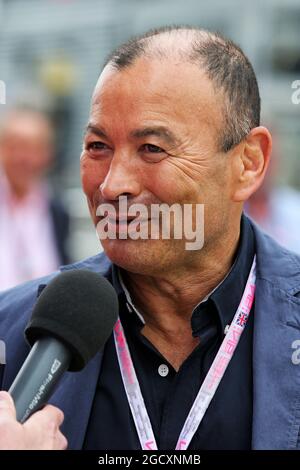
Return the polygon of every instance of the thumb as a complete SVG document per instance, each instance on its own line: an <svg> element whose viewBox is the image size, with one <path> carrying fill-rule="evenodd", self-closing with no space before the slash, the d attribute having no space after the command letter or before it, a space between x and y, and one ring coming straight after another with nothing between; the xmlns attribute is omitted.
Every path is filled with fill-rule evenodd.
<svg viewBox="0 0 300 470"><path fill-rule="evenodd" d="M8 416L12 418L16 419L16 413L15 406L13 400L11 396L8 392L2 391L0 391L0 417L4 417L5 414L7 418Z"/></svg>

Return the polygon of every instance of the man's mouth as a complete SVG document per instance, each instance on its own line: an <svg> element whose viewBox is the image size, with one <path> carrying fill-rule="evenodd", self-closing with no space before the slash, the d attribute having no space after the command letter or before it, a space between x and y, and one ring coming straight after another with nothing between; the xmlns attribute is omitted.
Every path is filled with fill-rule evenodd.
<svg viewBox="0 0 300 470"><path fill-rule="evenodd" d="M140 230L141 225L147 224L148 227L149 219L147 218L141 218L136 215L134 216L124 215L107 214L99 218L102 222L105 218L106 222L107 230L117 234L126 233L129 237L131 232L135 232L136 230Z"/></svg>
<svg viewBox="0 0 300 470"><path fill-rule="evenodd" d="M106 214L102 216L98 216L98 219L101 220L106 219L108 223L115 224L123 225L127 225L132 222L136 220L137 223L149 221L149 218L142 218L138 215L130 216L132 215L122 214L118 214L118 215L106 213Z"/></svg>
<svg viewBox="0 0 300 470"><path fill-rule="evenodd" d="M120 215L116 216L112 216L108 215L108 221L112 223L124 224L128 224L129 223L137 218L136 216Z"/></svg>
<svg viewBox="0 0 300 470"><path fill-rule="evenodd" d="M122 217L118 218L112 217L108 217L107 219L107 223L111 225L122 226L129 226L132 222L132 225L136 225L134 223L135 221L137 225L138 224L149 222L149 219L142 219L138 217Z"/></svg>

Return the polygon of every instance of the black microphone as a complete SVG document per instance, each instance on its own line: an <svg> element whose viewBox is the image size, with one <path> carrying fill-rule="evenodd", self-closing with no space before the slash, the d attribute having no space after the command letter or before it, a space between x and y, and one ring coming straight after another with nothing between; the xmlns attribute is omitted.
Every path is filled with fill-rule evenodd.
<svg viewBox="0 0 300 470"><path fill-rule="evenodd" d="M83 369L88 362L99 350L103 348L111 333L118 316L118 301L116 293L111 284L104 278L98 274L85 270L71 270L58 275L43 290L36 303L30 320L25 330L25 336L32 348L9 391L15 403L17 414L17 420L22 423L33 413L47 403L63 373L67 370L76 371Z"/></svg>

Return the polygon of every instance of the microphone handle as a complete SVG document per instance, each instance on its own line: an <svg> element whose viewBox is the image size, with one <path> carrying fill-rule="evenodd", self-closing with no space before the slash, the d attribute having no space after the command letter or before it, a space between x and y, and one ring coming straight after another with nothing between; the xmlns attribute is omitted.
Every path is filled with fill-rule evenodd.
<svg viewBox="0 0 300 470"><path fill-rule="evenodd" d="M64 344L53 337L43 337L35 343L20 370L9 390L9 392L14 400L17 413L17 419L20 423L24 423L34 412L40 409L47 403L62 375L68 369L71 359L71 352Z"/></svg>

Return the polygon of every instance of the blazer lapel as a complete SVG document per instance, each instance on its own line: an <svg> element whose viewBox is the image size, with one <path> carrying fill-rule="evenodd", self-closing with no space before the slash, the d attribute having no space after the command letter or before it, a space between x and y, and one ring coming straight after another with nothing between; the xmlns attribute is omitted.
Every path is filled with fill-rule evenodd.
<svg viewBox="0 0 300 470"><path fill-rule="evenodd" d="M87 365L82 371L74 373L68 373L64 374L59 386L51 398L50 403L60 408L64 413L65 417L64 422L61 428L62 432L68 440L68 449L77 450L82 449L94 398L100 371L102 359L102 352L99 352Z"/></svg>
<svg viewBox="0 0 300 470"><path fill-rule="evenodd" d="M293 341L300 339L300 328L299 319L300 299L293 296L275 286L267 280L257 278L255 309L255 321L253 351L253 391L254 395L253 408L253 421L252 444L253 449L296 449L299 437L300 417L300 365L294 364L292 360L294 350L292 346Z"/></svg>

